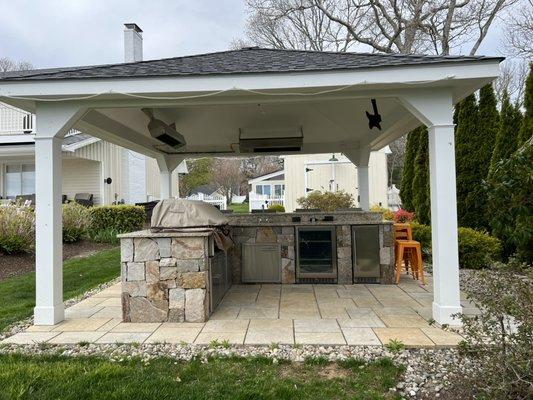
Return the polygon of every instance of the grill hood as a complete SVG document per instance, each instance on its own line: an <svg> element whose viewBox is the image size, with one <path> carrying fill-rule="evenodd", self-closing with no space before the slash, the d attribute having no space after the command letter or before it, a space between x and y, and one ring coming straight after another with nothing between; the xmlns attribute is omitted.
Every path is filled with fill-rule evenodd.
<svg viewBox="0 0 533 400"><path fill-rule="evenodd" d="M159 202L154 208L151 220L151 228L153 231L172 230L181 230L185 228L198 228L224 226L228 224L228 218L215 207L207 203L200 201L180 199L166 199Z"/></svg>

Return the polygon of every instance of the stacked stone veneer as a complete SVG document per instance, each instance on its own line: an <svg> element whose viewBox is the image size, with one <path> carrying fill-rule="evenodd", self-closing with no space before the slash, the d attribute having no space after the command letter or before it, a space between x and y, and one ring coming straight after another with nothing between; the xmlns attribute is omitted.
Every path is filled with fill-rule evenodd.
<svg viewBox="0 0 533 400"><path fill-rule="evenodd" d="M129 237L123 234L121 238L122 286L122 298L123 318L124 322L203 322L207 320L209 315L209 265L210 245L212 248L212 238L208 236L158 237ZM130 235L141 236L143 232L138 232Z"/></svg>
<svg viewBox="0 0 533 400"><path fill-rule="evenodd" d="M296 226L233 226L234 247L230 252L230 263L232 270L232 283L242 283L242 243L279 243L281 247L281 283L290 284L296 283L295 227ZM353 284L353 276L352 225L336 225L335 229L338 275L337 284ZM392 223L379 223L379 230L381 275L379 281L383 284L394 284L394 245ZM254 215L247 215L246 223L250 223Z"/></svg>

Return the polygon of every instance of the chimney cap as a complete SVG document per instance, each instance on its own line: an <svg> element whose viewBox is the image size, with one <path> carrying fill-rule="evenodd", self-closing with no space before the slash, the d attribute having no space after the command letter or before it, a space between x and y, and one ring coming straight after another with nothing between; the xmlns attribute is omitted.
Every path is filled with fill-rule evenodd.
<svg viewBox="0 0 533 400"><path fill-rule="evenodd" d="M141 28L135 23L125 23L124 26L128 29L134 30L135 31L139 33L141 33L143 32Z"/></svg>

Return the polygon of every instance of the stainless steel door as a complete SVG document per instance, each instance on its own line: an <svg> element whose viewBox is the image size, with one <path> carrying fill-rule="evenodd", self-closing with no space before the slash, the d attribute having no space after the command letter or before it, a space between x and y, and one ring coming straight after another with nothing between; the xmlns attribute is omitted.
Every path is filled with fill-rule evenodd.
<svg viewBox="0 0 533 400"><path fill-rule="evenodd" d="M308 278L312 278L318 279L322 278L327 279L337 279L337 273L336 243L335 234L335 227L328 227L311 226L307 227L297 227L297 244L296 248L297 252L297 279L300 280Z"/></svg>
<svg viewBox="0 0 533 400"><path fill-rule="evenodd" d="M357 225L352 227L353 267L354 278L380 278L380 257L379 234L379 229L378 225Z"/></svg>
<svg viewBox="0 0 533 400"><path fill-rule="evenodd" d="M242 281L246 283L281 283L281 244L254 244L246 243L242 245Z"/></svg>

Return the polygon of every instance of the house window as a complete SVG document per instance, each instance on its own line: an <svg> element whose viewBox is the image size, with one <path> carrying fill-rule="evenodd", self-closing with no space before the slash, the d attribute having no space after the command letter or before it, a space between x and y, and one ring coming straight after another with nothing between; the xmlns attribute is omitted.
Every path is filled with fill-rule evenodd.
<svg viewBox="0 0 533 400"><path fill-rule="evenodd" d="M270 196L271 194L271 185L257 185L256 188L256 193L262 195L266 195Z"/></svg>
<svg viewBox="0 0 533 400"><path fill-rule="evenodd" d="M34 164L9 164L5 166L5 197L11 198L21 195L35 194L35 168Z"/></svg>
<svg viewBox="0 0 533 400"><path fill-rule="evenodd" d="M274 187L274 194L277 196L283 196L285 187L285 185L281 184L276 184Z"/></svg>

